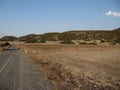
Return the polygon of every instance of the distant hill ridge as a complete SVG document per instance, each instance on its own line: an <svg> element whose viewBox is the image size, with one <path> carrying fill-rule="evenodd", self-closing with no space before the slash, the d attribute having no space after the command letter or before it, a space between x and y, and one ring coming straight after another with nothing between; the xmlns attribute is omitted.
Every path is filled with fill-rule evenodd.
<svg viewBox="0 0 120 90"><path fill-rule="evenodd" d="M47 41L56 41L71 40L104 40L108 42L112 42L114 41L118 43L120 43L120 28L116 29L107 31L109 30L91 30L77 31L79 30L75 31L68 31L60 33L58 32L47 33L38 35L39 34L31 34L19 37L18 38L13 36L6 36L1 38L0 40L3 41L14 41L16 40L28 42L40 42L44 41L42 42Z"/></svg>

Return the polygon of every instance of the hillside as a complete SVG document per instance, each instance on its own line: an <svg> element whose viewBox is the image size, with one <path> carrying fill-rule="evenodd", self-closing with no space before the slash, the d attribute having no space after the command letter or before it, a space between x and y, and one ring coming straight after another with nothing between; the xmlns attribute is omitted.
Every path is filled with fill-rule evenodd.
<svg viewBox="0 0 120 90"><path fill-rule="evenodd" d="M19 37L20 38L17 38L13 36L6 36L0 39L2 41L12 41L16 40L23 41L27 43L34 43L38 42L41 43L45 43L47 41L59 41L68 42L68 43L72 41L70 40L77 40L92 41L99 40L103 42L119 43L120 43L120 28L116 29L107 31L109 30L87 30L81 31L83 30L74 31L76 30L70 31L68 31L60 33L56 32L51 33L39 34L41 35L35 34L31 34Z"/></svg>
<svg viewBox="0 0 120 90"><path fill-rule="evenodd" d="M14 36L5 36L1 38L0 37L0 41L16 41L18 38Z"/></svg>
<svg viewBox="0 0 120 90"><path fill-rule="evenodd" d="M113 31L120 31L120 28L116 28L118 29L114 29Z"/></svg>
<svg viewBox="0 0 120 90"><path fill-rule="evenodd" d="M72 30L74 31L70 31L59 33L47 33L39 35L32 34L20 37L19 38L20 41L26 41L30 40L35 42L39 42L52 41L62 41L77 40L83 40L87 41L94 40L103 40L107 42L115 42L120 43L120 28L113 30L110 31L106 30L90 30L82 31L78 30L80 31L76 31Z"/></svg>

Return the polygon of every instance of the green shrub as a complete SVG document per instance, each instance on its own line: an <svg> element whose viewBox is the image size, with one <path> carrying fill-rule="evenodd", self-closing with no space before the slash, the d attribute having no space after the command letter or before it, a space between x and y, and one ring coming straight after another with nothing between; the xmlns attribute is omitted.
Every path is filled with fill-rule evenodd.
<svg viewBox="0 0 120 90"><path fill-rule="evenodd" d="M85 42L81 42L78 44L88 44Z"/></svg>
<svg viewBox="0 0 120 90"><path fill-rule="evenodd" d="M34 38L30 38L32 39L28 39L24 42L27 43L37 43L37 40Z"/></svg>
<svg viewBox="0 0 120 90"><path fill-rule="evenodd" d="M9 42L7 42L6 41L5 46L10 46Z"/></svg>
<svg viewBox="0 0 120 90"><path fill-rule="evenodd" d="M86 39L84 40L86 41L90 41L90 39L88 38Z"/></svg>
<svg viewBox="0 0 120 90"><path fill-rule="evenodd" d="M87 44L91 45L96 45L96 43L94 42L90 43Z"/></svg>
<svg viewBox="0 0 120 90"><path fill-rule="evenodd" d="M4 42L6 43L1 43L0 45L1 47L10 46L9 42Z"/></svg>
<svg viewBox="0 0 120 90"><path fill-rule="evenodd" d="M96 43L94 42L88 43L84 42L80 42L79 44L88 45L96 45Z"/></svg>
<svg viewBox="0 0 120 90"><path fill-rule="evenodd" d="M102 39L101 42L102 43L104 43L106 41Z"/></svg>
<svg viewBox="0 0 120 90"><path fill-rule="evenodd" d="M41 38L40 42L38 43L46 43L47 40L45 38Z"/></svg>
<svg viewBox="0 0 120 90"><path fill-rule="evenodd" d="M60 42L60 44L73 44L75 43L70 40L62 40L64 41Z"/></svg>

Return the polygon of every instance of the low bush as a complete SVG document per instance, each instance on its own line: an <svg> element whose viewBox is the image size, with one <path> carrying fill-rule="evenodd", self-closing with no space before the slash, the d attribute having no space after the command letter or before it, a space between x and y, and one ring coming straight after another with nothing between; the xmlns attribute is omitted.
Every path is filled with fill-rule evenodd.
<svg viewBox="0 0 120 90"><path fill-rule="evenodd" d="M88 43L84 42L80 42L79 44L86 45L96 45L96 43L94 42Z"/></svg>
<svg viewBox="0 0 120 90"><path fill-rule="evenodd" d="M1 47L10 46L10 43L8 42L4 42L6 43L1 43L0 45Z"/></svg>
<svg viewBox="0 0 120 90"><path fill-rule="evenodd" d="M36 43L38 41L36 39L32 38L30 39L28 39L24 42L27 43Z"/></svg>
<svg viewBox="0 0 120 90"><path fill-rule="evenodd" d="M73 44L75 43L70 40L65 40L59 43L62 44Z"/></svg>
<svg viewBox="0 0 120 90"><path fill-rule="evenodd" d="M104 43L106 41L102 39L101 42L102 43Z"/></svg>
<svg viewBox="0 0 120 90"><path fill-rule="evenodd" d="M42 39L38 42L41 43L46 43L47 40L44 38L40 38Z"/></svg>
<svg viewBox="0 0 120 90"><path fill-rule="evenodd" d="M81 42L78 44L88 44L85 42Z"/></svg>

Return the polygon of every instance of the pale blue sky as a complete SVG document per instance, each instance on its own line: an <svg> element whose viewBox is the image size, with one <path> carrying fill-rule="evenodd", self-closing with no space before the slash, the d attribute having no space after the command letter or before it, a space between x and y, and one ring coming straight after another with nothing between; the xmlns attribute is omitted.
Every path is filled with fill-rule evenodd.
<svg viewBox="0 0 120 90"><path fill-rule="evenodd" d="M119 28L120 26L120 14L119 16L120 10L120 0L0 0L0 33L2 33L5 35L9 35L20 36L31 33L40 34L48 32L62 32L72 30L96 30L112 29ZM115 15L111 13L112 11L113 13L114 11ZM116 15L117 12L118 15Z"/></svg>

